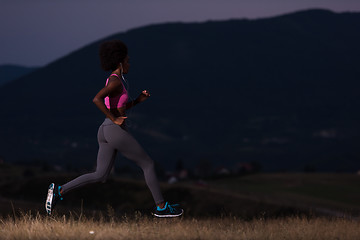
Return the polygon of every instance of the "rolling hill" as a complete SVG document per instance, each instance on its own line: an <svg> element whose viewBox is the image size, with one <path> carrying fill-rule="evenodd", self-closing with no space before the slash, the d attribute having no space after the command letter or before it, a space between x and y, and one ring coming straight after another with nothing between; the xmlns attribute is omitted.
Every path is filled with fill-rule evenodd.
<svg viewBox="0 0 360 240"><path fill-rule="evenodd" d="M131 72L126 76L130 86L129 92L134 98L144 89L148 89L152 96L148 101L136 107L128 114L130 130L154 159L168 169L173 168L176 160L182 158L187 166L196 166L200 160L208 160L213 166L220 165L231 167L238 162L256 162L262 165L264 170L290 170L353 171L360 168L359 135L359 100L358 95L360 71L357 62L360 51L360 13L335 13L320 8L268 18L252 20L245 19L196 23L168 23L147 26L116 34L88 45L0 88L0 105L1 109L0 128L0 153L6 161L25 161L42 160L64 165L91 166L95 163L97 149L96 132L104 117L92 102L92 98L103 86L108 73L102 72L98 58L98 47L103 40L120 39L128 45L131 62Z"/></svg>
<svg viewBox="0 0 360 240"><path fill-rule="evenodd" d="M29 73L38 69L38 67L27 67L16 65L0 65L0 86L10 81L21 77L22 76L26 75Z"/></svg>

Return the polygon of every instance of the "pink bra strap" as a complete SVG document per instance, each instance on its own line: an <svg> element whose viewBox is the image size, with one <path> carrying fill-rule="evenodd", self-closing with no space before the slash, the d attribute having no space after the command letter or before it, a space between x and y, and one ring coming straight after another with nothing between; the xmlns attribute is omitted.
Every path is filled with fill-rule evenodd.
<svg viewBox="0 0 360 240"><path fill-rule="evenodd" d="M109 77L114 75L118 77L119 79L120 77L120 76L116 74L111 74Z"/></svg>

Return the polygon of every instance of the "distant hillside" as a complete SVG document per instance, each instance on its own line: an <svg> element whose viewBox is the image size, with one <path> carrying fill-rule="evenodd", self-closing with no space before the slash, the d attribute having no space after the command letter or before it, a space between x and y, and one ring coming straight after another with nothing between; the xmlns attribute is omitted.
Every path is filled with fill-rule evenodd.
<svg viewBox="0 0 360 240"><path fill-rule="evenodd" d="M307 10L265 19L247 20L212 21L201 23L173 23L148 26L113 35L84 47L34 72L0 88L0 105L1 109L0 128L0 154L8 161L41 159L66 165L92 166L95 162L97 150L96 132L104 117L92 102L93 96L104 86L107 75L99 67L98 52L99 42L110 39L120 39L127 43L131 60L131 70L127 77L130 84L130 93L135 98L142 89L148 89L152 96L148 101L135 108L129 115L130 129L153 158L167 168L173 168L177 159L183 159L185 164L195 166L204 162L211 166L223 165L231 167L238 162L258 162L266 170L312 170L353 171L360 168L360 145L359 107L360 71L357 63L360 52L360 13L335 13L325 10Z"/></svg>
<svg viewBox="0 0 360 240"><path fill-rule="evenodd" d="M202 181L188 179L172 184L160 181L160 186L165 199L172 203L179 203L185 209L187 217L217 217L227 214L247 219L259 216L270 218L298 215L317 216L321 215L339 217L351 216L355 221L360 215L360 195L358 188L360 180L356 174L292 173L267 173L209 179ZM85 215L94 216L94 212L107 211L110 205L119 217L125 213L130 214L138 210L148 215L153 206L153 198L143 178L133 179L122 177L112 173L106 183L91 184L77 189L66 194L63 201L58 203L56 210L61 216L70 212L84 211ZM43 203L49 183L54 182L62 184L78 176L81 173L67 172L67 174L47 170L43 168L18 166L2 164L0 168L0 217L14 214L13 210L25 212L29 211L45 213Z"/></svg>
<svg viewBox="0 0 360 240"><path fill-rule="evenodd" d="M26 67L15 65L0 65L0 86L8 82L25 75L38 69L37 67Z"/></svg>

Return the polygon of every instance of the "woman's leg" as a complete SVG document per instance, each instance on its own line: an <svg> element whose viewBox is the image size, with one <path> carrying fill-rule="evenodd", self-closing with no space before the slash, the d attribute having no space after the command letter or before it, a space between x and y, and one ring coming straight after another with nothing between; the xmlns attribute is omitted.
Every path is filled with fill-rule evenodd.
<svg viewBox="0 0 360 240"><path fill-rule="evenodd" d="M123 129L119 125L114 124L104 126L104 136L106 140L110 146L116 149L125 157L129 159L134 161L137 165L141 167L144 173L145 181L151 192L155 202L157 204L164 202L164 201L156 175L153 161L139 144L130 133Z"/></svg>
<svg viewBox="0 0 360 240"><path fill-rule="evenodd" d="M98 149L97 164L96 171L92 173L84 174L61 186L61 193L64 194L76 188L86 185L90 183L101 182L105 182L114 164L114 161L116 156L117 150L110 146L106 141L104 137L103 128L103 124L99 128L98 133L99 151Z"/></svg>

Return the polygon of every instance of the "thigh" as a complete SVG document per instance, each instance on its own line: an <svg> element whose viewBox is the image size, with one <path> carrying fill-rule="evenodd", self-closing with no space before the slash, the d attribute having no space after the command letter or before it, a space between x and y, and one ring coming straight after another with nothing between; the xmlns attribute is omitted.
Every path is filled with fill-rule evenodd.
<svg viewBox="0 0 360 240"><path fill-rule="evenodd" d="M108 174L113 166L116 155L117 150L108 143L105 138L104 129L104 124L103 124L99 127L98 134L98 140L99 148L97 158L97 163L96 172L104 174Z"/></svg>
<svg viewBox="0 0 360 240"><path fill-rule="evenodd" d="M100 143L97 157L97 161L96 172L101 175L108 175L113 167L116 156L117 150L115 149L107 143Z"/></svg>
<svg viewBox="0 0 360 240"><path fill-rule="evenodd" d="M116 149L124 156L129 159L134 161L139 164L139 161L143 161L147 159L149 159L149 157L145 151L132 135L117 125L107 125L109 126L104 126L104 134L105 138L108 143L112 147Z"/></svg>

